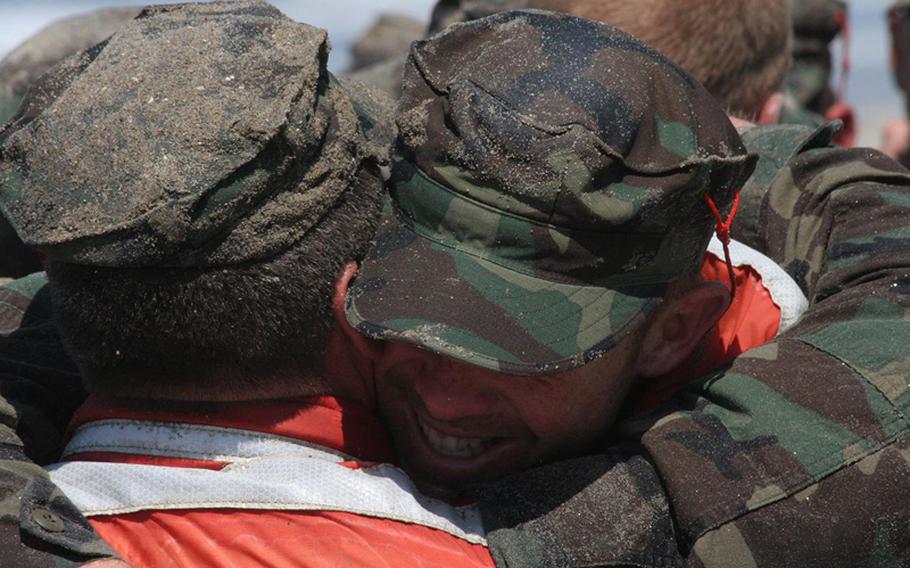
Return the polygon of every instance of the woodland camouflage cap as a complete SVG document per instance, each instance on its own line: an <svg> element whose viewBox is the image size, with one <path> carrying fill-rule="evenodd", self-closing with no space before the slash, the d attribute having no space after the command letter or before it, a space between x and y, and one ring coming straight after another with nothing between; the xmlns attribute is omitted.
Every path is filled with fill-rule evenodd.
<svg viewBox="0 0 910 568"><path fill-rule="evenodd" d="M337 82L325 69L329 47L325 31L293 21L263 2L221 2L150 7L103 43L63 63L40 80L18 114L0 134L0 205L25 242L40 247L49 257L74 263L108 266L223 266L272 258L296 243L333 205L369 161L382 161L381 136L374 145L368 138L392 130L365 109L376 101ZM382 181L377 173L374 185L379 191Z"/></svg>
<svg viewBox="0 0 910 568"><path fill-rule="evenodd" d="M411 342L470 363L515 374L544 374L577 367L606 351L648 315L665 291L665 284L698 267L712 232L713 219L704 197L707 191L723 210L755 166L725 114L711 96L674 63L632 37L606 25L569 16L531 11L500 14L456 26L411 48L398 113L401 158L392 175L392 210L348 297L348 320L368 335Z"/></svg>

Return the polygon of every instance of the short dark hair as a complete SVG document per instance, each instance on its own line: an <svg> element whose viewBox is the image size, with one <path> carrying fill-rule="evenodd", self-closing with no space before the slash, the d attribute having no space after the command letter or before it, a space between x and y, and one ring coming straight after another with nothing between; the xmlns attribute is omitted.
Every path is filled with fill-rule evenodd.
<svg viewBox="0 0 910 568"><path fill-rule="evenodd" d="M362 167L356 180L335 205L296 245L277 257L260 263L218 268L108 268L49 261L48 272L55 316L66 347L79 368L89 391L101 394L168 397L167 392L223 389L226 397L232 392L249 392L269 377L303 378L320 376L329 333L334 325L331 304L335 283L346 260L362 260L376 231L384 196L382 176L373 164Z"/></svg>

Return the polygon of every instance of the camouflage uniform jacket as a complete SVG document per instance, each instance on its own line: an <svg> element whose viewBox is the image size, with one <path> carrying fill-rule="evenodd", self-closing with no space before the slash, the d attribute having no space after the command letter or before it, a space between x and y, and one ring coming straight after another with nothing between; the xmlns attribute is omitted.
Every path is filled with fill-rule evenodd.
<svg viewBox="0 0 910 568"><path fill-rule="evenodd" d="M82 515L52 483L44 470L37 465L58 460L68 419L86 397L76 370L64 352L51 317L50 301L45 276L41 273L18 280L0 289L0 395L0 481L0 565L21 567L61 567L115 554L97 535Z"/></svg>
<svg viewBox="0 0 910 568"><path fill-rule="evenodd" d="M742 355L731 367L692 384L657 411L621 421L604 453L549 464L476 489L491 550L499 566L777 567L796 566L910 566L910 428L906 416L910 399L910 174L879 153L866 149L843 150L830 147L831 130L781 126L753 128L743 134L748 147L763 156L754 176L742 191L743 205L735 237L771 256L798 281L813 304L800 322L774 342ZM10 460L0 470L5 520L0 542L12 549L19 545L18 518L30 545L87 558L103 546L87 540L89 532L66 531L79 525L59 497L53 502L41 471ZM4 363L3 393L14 406L5 407L7 429L14 425L16 409L33 401L52 411L51 393L62 400L63 386L47 377L72 377L65 364L46 374L26 372L28 352ZM28 527L34 505L54 509L66 530L55 533ZM46 444L59 440L58 424L27 441ZM36 397L10 389L10 385L33 384L49 390ZM43 423L43 415L27 417L20 409L20 435L25 422ZM8 429L8 448L20 447ZM16 510L24 487L26 492L21 514Z"/></svg>

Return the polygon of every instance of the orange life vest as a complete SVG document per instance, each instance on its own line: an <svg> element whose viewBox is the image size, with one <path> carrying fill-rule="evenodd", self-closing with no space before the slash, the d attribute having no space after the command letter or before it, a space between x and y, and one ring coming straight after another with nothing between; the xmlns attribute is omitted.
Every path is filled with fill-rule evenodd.
<svg viewBox="0 0 910 568"><path fill-rule="evenodd" d="M84 513L101 536L131 565L155 567L257 566L296 567L378 566L383 567L447 566L493 567L478 515L472 507L458 507L421 495L402 471L390 464L391 454L382 426L361 406L328 397L295 401L198 405L155 411L113 406L90 399L76 415L63 463L48 467L52 478Z"/></svg>

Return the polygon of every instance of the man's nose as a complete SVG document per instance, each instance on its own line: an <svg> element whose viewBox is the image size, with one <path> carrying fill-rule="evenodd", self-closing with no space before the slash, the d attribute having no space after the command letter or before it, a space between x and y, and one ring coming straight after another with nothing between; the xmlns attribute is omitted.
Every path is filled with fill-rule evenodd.
<svg viewBox="0 0 910 568"><path fill-rule="evenodd" d="M487 414L491 411L495 398L483 379L482 374L464 366L455 364L446 358L442 357L417 378L414 384L415 391L420 398L428 414L434 418L448 421Z"/></svg>

